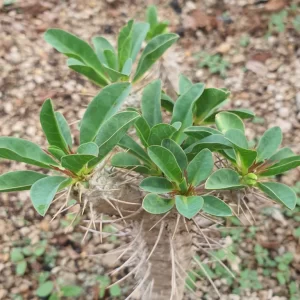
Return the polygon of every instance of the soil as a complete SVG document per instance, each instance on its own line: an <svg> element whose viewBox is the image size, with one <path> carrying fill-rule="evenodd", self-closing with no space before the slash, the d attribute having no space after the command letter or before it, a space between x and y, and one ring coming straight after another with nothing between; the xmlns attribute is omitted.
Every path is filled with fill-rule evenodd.
<svg viewBox="0 0 300 300"><path fill-rule="evenodd" d="M50 0L46 1L32 0L20 1L4 1L0 9L0 136L12 136L24 138L45 146L38 114L43 100L52 98L57 109L64 114L69 123L74 123L82 116L86 106L99 89L68 68L63 57L43 40L45 30L52 27L67 30L87 40L96 35L103 35L113 41L119 29L131 18L143 20L147 4L157 4L161 19L169 20L171 31L178 33L181 37L173 52L180 70L194 81L205 82L208 87L225 87L231 91L231 101L226 107L247 108L256 113L255 124L248 122L247 134L250 140L271 126L279 125L284 133L283 145L291 147L296 153L300 153L300 33L292 25L293 18L300 13L299 2L278 0L261 1L251 0L155 1L97 0ZM89 234L82 243L85 231L78 226L65 234L66 215L59 216L51 223L51 218L59 206L54 204L45 218L38 216L32 207L27 192L0 194L0 299L17 299L15 295L20 295L25 299L39 299L35 294L38 284L38 274L43 271L49 271L52 280L61 279L66 284L75 284L83 287L85 292L81 299L96 299L99 288L97 276L105 274L117 265L114 257L105 260L88 256L93 253L105 252L120 245L126 241L125 237L107 240L101 243L100 238ZM290 266L291 280L300 282L300 241L293 234L293 230L299 227L299 220L289 216L279 209L267 214L262 213L262 207L254 208L257 231L253 237L241 232L243 239L237 252L241 260L246 260L250 268L260 271L254 256L254 249L257 244L271 251L273 256L291 252L294 258ZM268 299L279 300L290 299L288 284L279 285L272 276L259 276L263 287L258 291L248 288L238 295L220 279L215 282L222 294L222 299ZM28 263L26 274L20 277L15 274L15 266L10 259L12 247L22 247L46 240L46 254ZM197 53L221 54L230 65L225 77L212 73L206 68L200 68ZM273 31L267 38L269 20L272 14L288 8L296 4L295 10L289 12L284 32ZM186 299L217 299L213 289L207 280L197 282L196 296L186 292ZM291 186L300 181L300 168L278 179ZM10 170L24 169L24 165L1 160L0 173ZM130 293L131 281L122 284L122 299ZM76 123L71 127L76 133ZM229 244L234 242L228 236ZM110 299L108 292L105 299Z"/></svg>

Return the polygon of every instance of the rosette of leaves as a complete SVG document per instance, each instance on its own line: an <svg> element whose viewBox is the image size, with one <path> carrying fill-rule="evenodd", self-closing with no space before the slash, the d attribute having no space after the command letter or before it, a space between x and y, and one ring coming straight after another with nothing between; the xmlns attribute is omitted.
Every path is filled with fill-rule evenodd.
<svg viewBox="0 0 300 300"><path fill-rule="evenodd" d="M117 43L117 48L116 50L107 39L101 36L92 37L93 49L89 44L78 37L61 29L51 29L47 30L44 37L46 41L58 51L62 53L68 57L67 63L68 67L83 75L95 84L101 87L105 86L113 82L125 81L129 81L134 83L141 79L151 67L164 53L167 49L177 41L179 35L172 33L166 33L155 31L157 34L151 34L151 38L142 52L138 60L136 68L133 66L141 49L143 43L154 21L151 16L151 24L144 22L137 22L130 20L119 32Z"/></svg>
<svg viewBox="0 0 300 300"><path fill-rule="evenodd" d="M235 114L228 112L221 112L216 115L216 122L217 130L210 129L209 133L207 129L198 127L192 127L187 130L189 134L209 134L205 138L189 147L187 152L191 153L197 151L209 143L214 146L208 148L213 148L225 157L231 164L231 168L222 168L213 173L208 179L205 185L206 189L213 190L221 190L240 189L248 187L259 189L269 197L277 202L282 204L291 209L295 207L297 199L295 192L290 188L284 184L270 181L270 177L284 173L300 165L300 156L295 155L290 148L286 147L278 149L282 141L282 133L280 127L273 127L267 130L260 139L256 147L250 148L247 140L245 136L245 128L242 120Z"/></svg>
<svg viewBox="0 0 300 300"><path fill-rule="evenodd" d="M22 162L45 169L55 171L56 175L47 175L33 171L16 171L7 173L0 176L0 192L8 192L26 190L30 190L30 196L34 207L40 215L44 216L56 194L67 187L78 186L82 186L86 183L95 168L117 144L132 124L139 118L139 114L132 111L128 111L117 113L120 106L129 93L131 88L130 83L114 83L102 89L96 97L89 104L80 124L80 144L75 151L70 129L66 120L60 112L55 112L51 100L49 99L45 101L41 109L40 116L40 122L45 135L49 144L48 149L42 149L37 145L29 141L13 137L0 137L0 157L6 159Z"/></svg>
<svg viewBox="0 0 300 300"><path fill-rule="evenodd" d="M215 88L205 88L203 92L193 104L193 125L210 125L215 123L216 114L220 112L220 108L229 101L230 93L227 89L223 88L219 89ZM189 78L182 74L180 74L179 83L179 97L184 94L187 90L193 86L194 84ZM242 109L227 110L230 112L237 115L243 119L249 119L254 118L255 114L247 109L240 108ZM167 111L172 112L174 107L175 101L170 97L164 93L162 93L162 105Z"/></svg>
<svg viewBox="0 0 300 300"><path fill-rule="evenodd" d="M179 97L175 103L171 120L169 124L162 121L161 102L161 81L157 80L147 85L143 92L141 107L142 114L135 123L136 134L140 139L140 144L128 135L125 135L118 144L127 151L121 152L113 156L111 162L114 167L131 169L148 177L141 182L141 189L150 193L143 199L143 208L150 213L157 214L164 213L170 210L175 206L180 214L188 218L193 218L201 209L206 213L218 216L226 216L231 215L231 209L221 200L212 196L205 195L204 189L199 186L210 174L214 164L212 154L207 148L199 152L196 156L191 159L187 156L181 146L187 136L184 132L185 128L192 125L193 119L193 115L192 111L195 102L204 91L204 84L201 83L192 85L185 91Z"/></svg>

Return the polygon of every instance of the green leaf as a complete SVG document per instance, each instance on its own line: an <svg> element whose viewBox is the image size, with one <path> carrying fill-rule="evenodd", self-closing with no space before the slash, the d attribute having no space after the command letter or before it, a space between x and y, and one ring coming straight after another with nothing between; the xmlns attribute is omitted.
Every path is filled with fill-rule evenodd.
<svg viewBox="0 0 300 300"><path fill-rule="evenodd" d="M177 162L183 172L185 170L188 164L187 158L185 153L179 145L174 141L170 139L164 139L161 145L171 151L175 157Z"/></svg>
<svg viewBox="0 0 300 300"><path fill-rule="evenodd" d="M121 30L118 37L118 56L119 66L119 70L123 70L122 69L126 60L131 56L132 48L132 33L134 21L130 20Z"/></svg>
<svg viewBox="0 0 300 300"><path fill-rule="evenodd" d="M173 208L174 204L174 199L166 199L159 196L155 194L147 194L143 200L143 201L142 205L145 211L152 214L162 214L167 212Z"/></svg>
<svg viewBox="0 0 300 300"><path fill-rule="evenodd" d="M63 134L61 130L62 122L60 118L60 124L59 124L54 111L52 104L51 99L48 99L43 103L42 108L40 114L40 122L43 130L50 145L51 145L55 146L61 149L66 153L68 153L68 145L64 138Z"/></svg>
<svg viewBox="0 0 300 300"><path fill-rule="evenodd" d="M142 44L142 43L145 39L150 27L148 23L141 22L138 22L134 23L132 31L132 44L131 57L133 62L134 62L141 48Z"/></svg>
<svg viewBox="0 0 300 300"><path fill-rule="evenodd" d="M272 176L284 173L285 172L300 166L300 156L291 156L293 157L288 157L275 164L270 167L269 167L264 171L258 174L261 176Z"/></svg>
<svg viewBox="0 0 300 300"><path fill-rule="evenodd" d="M271 161L272 161L276 162L286 158L291 157L295 155L293 151L288 147L284 147L279 150L273 155L268 159Z"/></svg>
<svg viewBox="0 0 300 300"><path fill-rule="evenodd" d="M197 153L203 149L206 148L212 151L216 151L226 149L230 149L232 148L232 144L222 135L217 134L213 134L204 138L198 142L195 143L185 149L185 153Z"/></svg>
<svg viewBox="0 0 300 300"><path fill-rule="evenodd" d="M189 164L187 168L187 173L188 183L195 187L197 186L204 180L209 176L212 171L214 164L212 153L207 149L204 149L198 153Z"/></svg>
<svg viewBox="0 0 300 300"><path fill-rule="evenodd" d="M31 142L22 139L11 137L0 137L0 157L3 158L20 162L23 162L29 164L34 165L45 168L50 169L50 165L54 166L58 166L57 162L56 162L50 157L37 145Z"/></svg>
<svg viewBox="0 0 300 300"><path fill-rule="evenodd" d="M135 123L135 125L136 133L139 138L141 142L144 146L146 149L148 146L148 140L150 133L150 127L145 119L141 116Z"/></svg>
<svg viewBox="0 0 300 300"><path fill-rule="evenodd" d="M172 137L172 136L177 130L171 125L163 123L159 124L158 124L151 128L148 141L148 145L160 145L162 141L164 139Z"/></svg>
<svg viewBox="0 0 300 300"><path fill-rule="evenodd" d="M186 128L183 132L189 136L194 137L198 139L202 139L213 134L221 134L221 132L213 128L206 127L202 126L193 126Z"/></svg>
<svg viewBox="0 0 300 300"><path fill-rule="evenodd" d="M173 112L173 110L175 103L173 100L173 99L163 92L161 94L161 105L166 111Z"/></svg>
<svg viewBox="0 0 300 300"><path fill-rule="evenodd" d="M141 103L142 116L143 116L151 128L155 125L161 123L162 123L161 106L161 80L156 80L145 87L143 91Z"/></svg>
<svg viewBox="0 0 300 300"><path fill-rule="evenodd" d="M65 156L66 155L64 151L59 148L55 146L49 146L48 148L48 152L52 154L54 157L60 161L62 156Z"/></svg>
<svg viewBox="0 0 300 300"><path fill-rule="evenodd" d="M206 213L214 216L221 217L225 217L232 216L232 212L230 207L220 199L216 197L208 195L209 196L202 196L202 197L204 200L204 204L202 210Z"/></svg>
<svg viewBox="0 0 300 300"><path fill-rule="evenodd" d="M50 177L46 177L39 180L33 184L30 190L30 197L34 207L38 213L43 217L46 213L51 203L57 192L60 188L61 186L66 184L70 184L72 180L69 178L64 177L60 176L48 176Z"/></svg>
<svg viewBox="0 0 300 300"><path fill-rule="evenodd" d="M124 75L129 76L131 72L132 68L132 59L130 58L128 58L124 64L122 69L121 72Z"/></svg>
<svg viewBox="0 0 300 300"><path fill-rule="evenodd" d="M148 154L152 160L165 175L169 180L177 183L179 185L182 180L182 173L180 168L177 162L175 157L171 151L161 146L155 146L157 145L153 146L148 147Z"/></svg>
<svg viewBox="0 0 300 300"><path fill-rule="evenodd" d="M119 297L123 294L122 293L120 286L117 284L114 285L109 288L109 292L111 297Z"/></svg>
<svg viewBox="0 0 300 300"><path fill-rule="evenodd" d="M217 114L215 120L217 128L224 134L229 130L232 129L237 129L243 132L244 134L245 130L244 124L241 118L236 115L232 113L226 112L222 112Z"/></svg>
<svg viewBox="0 0 300 300"><path fill-rule="evenodd" d="M257 187L261 190L269 197L277 202L282 204L284 205L291 210L295 208L297 200L297 198L296 194L292 189L285 185L280 183L272 182L257 182Z"/></svg>
<svg viewBox="0 0 300 300"><path fill-rule="evenodd" d="M76 72L85 76L86 77L95 84L101 87L107 84L104 84L102 76L98 73L91 67L86 65L82 62L81 61L74 58L69 58L67 61L67 63L68 67Z"/></svg>
<svg viewBox="0 0 300 300"><path fill-rule="evenodd" d="M72 137L70 129L68 124L66 120L63 115L59 112L55 112L55 116L58 124L58 126L63 137L67 145L71 148L72 146Z"/></svg>
<svg viewBox="0 0 300 300"><path fill-rule="evenodd" d="M16 274L19 276L21 276L25 274L27 267L27 263L24 259L23 261L18 262L16 266Z"/></svg>
<svg viewBox="0 0 300 300"><path fill-rule="evenodd" d="M259 162L264 161L262 160L268 159L274 154L280 145L282 141L282 133L280 127L273 127L265 131L258 144L257 149L257 153L258 153L256 161Z"/></svg>
<svg viewBox="0 0 300 300"><path fill-rule="evenodd" d="M191 219L200 211L203 206L204 202L203 198L200 196L193 196L185 197L187 196L176 195L175 198L176 207L179 213L185 217L189 219Z"/></svg>
<svg viewBox="0 0 300 300"><path fill-rule="evenodd" d="M36 291L36 295L39 297L46 297L51 294L52 291L54 287L54 285L52 281L46 281L46 282L40 285Z"/></svg>
<svg viewBox="0 0 300 300"><path fill-rule="evenodd" d="M65 285L67 286L63 286L60 288L63 297L77 297L81 295L83 291L84 290L80 287L75 285Z"/></svg>
<svg viewBox="0 0 300 300"><path fill-rule="evenodd" d="M61 165L66 169L72 171L72 172L77 174L81 172L87 165L87 163L96 157L98 157L94 155L76 154L72 154L64 156L61 159Z"/></svg>
<svg viewBox="0 0 300 300"><path fill-rule="evenodd" d="M150 28L153 29L158 23L157 13L157 9L155 5L152 5L147 7L146 16L147 21L150 25Z"/></svg>
<svg viewBox="0 0 300 300"><path fill-rule="evenodd" d="M232 113L236 115L242 119L250 119L255 117L255 114L251 111L247 109L236 109L234 110L227 110L227 112ZM215 123L215 117L219 112L223 112L222 111L218 111L213 113L204 120L203 123L207 124L211 124Z"/></svg>
<svg viewBox="0 0 300 300"><path fill-rule="evenodd" d="M24 260L24 256L22 252L22 249L20 248L13 248L10 254L10 257L11 261L15 263Z"/></svg>
<svg viewBox="0 0 300 300"><path fill-rule="evenodd" d="M42 174L32 171L12 171L14 172L9 172L0 176L0 192L9 192L16 191L29 190L32 185L33 184L37 181L42 178L47 177L47 175Z"/></svg>
<svg viewBox="0 0 300 300"><path fill-rule="evenodd" d="M68 57L74 58L84 63L88 66L96 70L99 75L101 76L102 80L103 87L109 83L103 72L103 68L95 53L89 44L75 36L67 32L60 29L50 29L45 32L44 39L58 51L64 54Z"/></svg>
<svg viewBox="0 0 300 300"><path fill-rule="evenodd" d="M115 51L115 50L109 41L103 37L99 36L97 36L92 38L92 42L94 46L97 56L100 62L107 65L111 68L117 70L118 66L117 65L117 57ZM107 50L111 51L115 58L113 64L110 63L104 53L105 50Z"/></svg>
<svg viewBox="0 0 300 300"><path fill-rule="evenodd" d="M174 189L174 187L172 183L165 178L163 177L149 177L142 180L142 181L139 186L139 187L145 191L156 194L160 194L172 192Z"/></svg>
<svg viewBox="0 0 300 300"><path fill-rule="evenodd" d="M164 53L170 46L176 42L179 37L177 34L169 33L165 33L167 34L162 34L155 37L148 43L141 55L133 81L134 82L135 82L143 76L148 70Z"/></svg>
<svg viewBox="0 0 300 300"><path fill-rule="evenodd" d="M223 103L224 103L229 96L230 92L224 89L207 88L198 99L195 104L194 114L195 124L199 125L209 116Z"/></svg>
<svg viewBox="0 0 300 300"><path fill-rule="evenodd" d="M95 142L99 147L99 153L98 158L94 159L89 163L89 167L92 167L99 163L103 159L104 159L109 152L118 144L121 139L126 133L127 131L134 123L140 116L137 112L126 111L125 112L121 112L113 116L109 119L103 123L96 137Z"/></svg>
<svg viewBox="0 0 300 300"><path fill-rule="evenodd" d="M99 150L98 145L96 143L92 142L88 142L80 145L77 150L77 154L81 154L88 155L98 156Z"/></svg>
<svg viewBox="0 0 300 300"><path fill-rule="evenodd" d="M185 93L191 88L193 84L191 80L183 74L181 72L179 79L179 94L181 95Z"/></svg>
<svg viewBox="0 0 300 300"><path fill-rule="evenodd" d="M119 146L126 150L128 150L128 152L134 155L143 161L149 164L150 163L151 165L151 161L147 154L142 147L133 140L130 136L126 135L124 135L121 139L119 143L118 142Z"/></svg>
<svg viewBox="0 0 300 300"><path fill-rule="evenodd" d="M182 123L182 125L179 131L176 135L176 136L175 140L181 142L182 142L183 136L184 138L183 130L192 125L193 121L192 110L193 112L193 106L195 102L200 96L203 93L204 89L204 85L203 83L200 83L193 85L183 94L179 97L175 103L174 109L173 110L173 114L172 118L171 123L178 122L178 121Z"/></svg>
<svg viewBox="0 0 300 300"><path fill-rule="evenodd" d="M210 190L233 189L239 189L244 187L240 182L240 177L238 173L233 170L225 168L224 169L220 169L214 172L207 180L205 186L205 188Z"/></svg>
<svg viewBox="0 0 300 300"><path fill-rule="evenodd" d="M125 99L129 94L131 87L130 83L114 83L102 89L96 97L90 103L87 108L85 112L81 123L80 130L80 142L81 144L89 142L94 141L97 134L104 121L105 121L116 113Z"/></svg>
<svg viewBox="0 0 300 300"><path fill-rule="evenodd" d="M245 174L247 174L248 169L255 161L257 156L257 152L255 150L251 150L247 149L248 147L248 142L244 134L241 130L237 129L228 129L230 130L226 131L225 136L230 142L232 142L234 148L236 152L236 159L238 166L240 166Z"/></svg>

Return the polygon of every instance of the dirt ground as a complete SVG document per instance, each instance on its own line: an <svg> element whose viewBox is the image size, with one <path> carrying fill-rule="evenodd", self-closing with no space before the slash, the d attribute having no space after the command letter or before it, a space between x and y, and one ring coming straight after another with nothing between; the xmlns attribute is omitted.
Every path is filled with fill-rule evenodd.
<svg viewBox="0 0 300 300"><path fill-rule="evenodd" d="M65 59L43 40L43 33L49 28L62 28L87 40L96 35L103 35L113 41L121 26L132 17L143 21L147 4L157 4L160 18L170 22L170 30L179 34L181 38L177 46L172 50L179 69L195 82L205 82L208 87L225 87L232 92L230 106L248 108L256 113L255 124L249 123L247 133L250 140L271 126L280 125L284 134L283 145L291 147L296 153L300 152L300 1L268 0L234 0L170 1L86 0L6 1L0 7L0 135L20 137L33 141L43 146L45 142L39 122L38 112L45 98L52 98L57 109L64 114L69 123L75 122L82 116L86 106L99 89L66 66ZM115 257L108 260L91 258L89 254L109 250L122 243L124 239L114 238L101 244L98 237L90 235L81 243L84 233L78 226L66 235L64 231L68 216L61 216L49 223L55 211L54 205L44 220L34 212L27 193L0 194L0 299L38 299L36 291L43 272L48 272L50 280L57 286L66 285L79 285L84 291L79 299L98 299L102 275L116 266ZM299 290L300 278L300 208L294 214L284 210L259 207L255 209L256 223L248 226L237 234L231 230L226 238L233 253L240 259L224 261L237 272L237 278L230 282L218 273L217 265L210 266L223 299L300 300ZM20 276L16 275L16 266L11 260L12 248L25 247L29 245L37 245L45 248L41 255L28 254L26 274ZM197 281L194 294L187 292L186 299L218 299L207 280L203 277L203 281ZM211 55L220 54L222 64L228 62L225 74L214 74L206 67L199 66L207 53ZM278 179L292 186L300 182L300 168ZM122 295L112 298L107 290L102 299L125 299L131 287L130 282L120 285ZM287 12L279 26L285 26L282 32L276 28L270 29L270 20L283 11ZM24 165L0 161L0 173L14 169L24 169ZM282 264L288 265L288 276L277 258L287 253L291 253L291 261ZM278 265L269 265L266 258L262 263L259 258L267 256L271 261L277 261ZM280 283L280 272L284 273L285 280ZM249 280L254 269L254 279Z"/></svg>

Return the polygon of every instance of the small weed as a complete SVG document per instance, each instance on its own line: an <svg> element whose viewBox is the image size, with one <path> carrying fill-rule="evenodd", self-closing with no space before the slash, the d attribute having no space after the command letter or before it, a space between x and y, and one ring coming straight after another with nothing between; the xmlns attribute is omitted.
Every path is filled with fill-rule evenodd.
<svg viewBox="0 0 300 300"><path fill-rule="evenodd" d="M243 35L242 35L239 42L241 47L242 47L246 48L250 43L250 36L247 34Z"/></svg>
<svg viewBox="0 0 300 300"><path fill-rule="evenodd" d="M217 54L212 55L204 52L200 53L195 56L199 59L199 67L202 68L206 67L208 68L210 73L213 74L218 74L223 77L226 77L227 70L230 68L230 63L223 59L221 55Z"/></svg>

